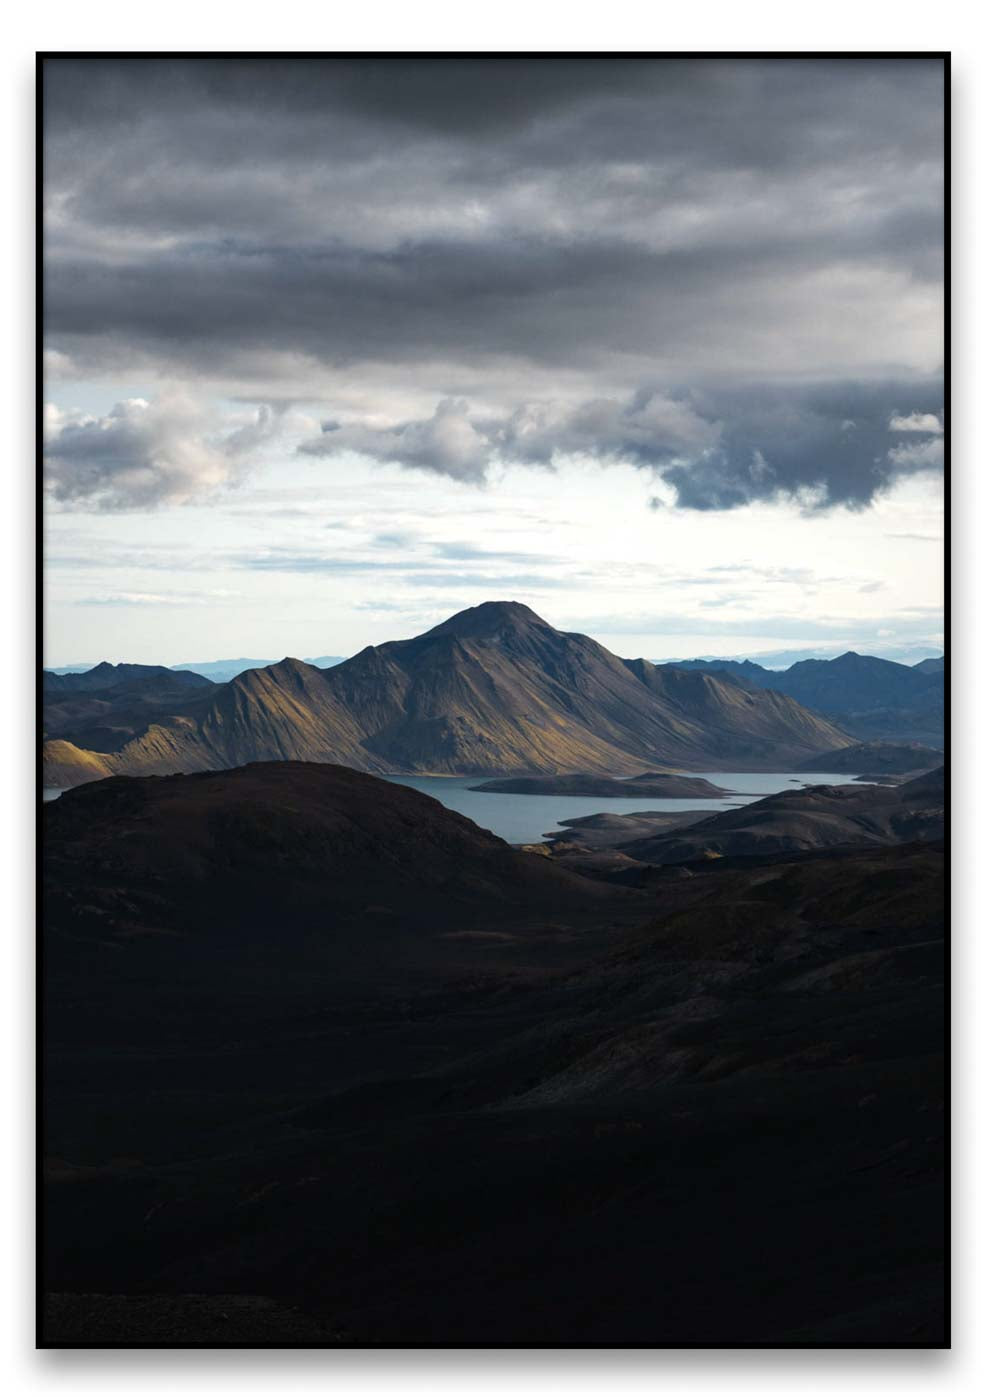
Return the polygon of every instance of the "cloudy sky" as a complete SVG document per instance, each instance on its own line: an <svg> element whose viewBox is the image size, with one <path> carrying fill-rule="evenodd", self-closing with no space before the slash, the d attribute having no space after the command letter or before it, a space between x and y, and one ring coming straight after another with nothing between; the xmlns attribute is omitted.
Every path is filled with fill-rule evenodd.
<svg viewBox="0 0 989 1400"><path fill-rule="evenodd" d="M942 429L943 73L937 61L407 61L48 61L45 72L46 658L49 664L340 654L419 631L484 598L520 598L557 626L590 633L622 654L661 657L855 649L894 656L941 649Z"/></svg>

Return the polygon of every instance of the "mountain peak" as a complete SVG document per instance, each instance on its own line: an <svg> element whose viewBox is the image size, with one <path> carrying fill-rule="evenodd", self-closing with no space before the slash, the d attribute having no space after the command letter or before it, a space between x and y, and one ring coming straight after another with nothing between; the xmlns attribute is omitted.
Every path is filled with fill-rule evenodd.
<svg viewBox="0 0 989 1400"><path fill-rule="evenodd" d="M463 610L428 631L425 636L451 635L458 637L485 637L494 635L506 629L518 630L536 627L549 629L549 625L527 606L516 601L488 601L474 607Z"/></svg>

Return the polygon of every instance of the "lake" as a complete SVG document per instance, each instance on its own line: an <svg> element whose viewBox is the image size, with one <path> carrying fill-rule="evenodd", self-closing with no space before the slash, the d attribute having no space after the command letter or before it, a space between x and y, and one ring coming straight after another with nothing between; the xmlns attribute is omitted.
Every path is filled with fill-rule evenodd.
<svg viewBox="0 0 989 1400"><path fill-rule="evenodd" d="M698 774L717 786L733 790L737 795L720 799L567 797L475 792L470 789L485 778L389 776L389 780L426 793L512 844L539 842L547 833L558 831L563 820L599 812L630 813L646 811L672 812L728 809L782 790L817 784L848 784L850 776L832 773L776 773L706 772Z"/></svg>
<svg viewBox="0 0 989 1400"><path fill-rule="evenodd" d="M717 786L733 790L737 795L721 799L565 797L476 792L470 789L484 778L391 776L387 780L413 788L434 798L512 844L537 842L550 832L559 831L563 820L599 812L630 813L646 811L672 812L728 809L785 789L818 784L848 784L852 779L847 775L831 773L780 773L708 772L698 774ZM43 792L45 802L58 798L63 790L46 787Z"/></svg>

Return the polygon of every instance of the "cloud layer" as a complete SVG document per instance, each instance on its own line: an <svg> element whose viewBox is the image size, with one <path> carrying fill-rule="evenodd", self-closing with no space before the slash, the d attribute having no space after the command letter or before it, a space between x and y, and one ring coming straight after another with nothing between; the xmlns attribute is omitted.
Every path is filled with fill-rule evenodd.
<svg viewBox="0 0 989 1400"><path fill-rule="evenodd" d="M900 384L834 384L825 386L764 386L671 396L643 390L627 401L601 397L572 405L528 403L504 417L473 414L466 400L443 399L431 417L382 428L325 423L320 435L301 444L303 454L332 457L347 449L383 463L430 470L463 481L482 481L492 466L519 464L552 468L568 458L589 458L603 464L624 463L652 470L672 488L676 505L697 510L725 509L779 496L797 498L812 509L841 503L860 507L899 476L943 466L942 428L934 412L915 411L907 416L890 415L889 402L904 391ZM918 381L910 387L916 403L940 401L941 383Z"/></svg>
<svg viewBox="0 0 989 1400"><path fill-rule="evenodd" d="M479 482L497 460L549 465L566 455L632 462L664 475L682 508L719 509L778 494L816 493L818 501L864 503L899 473L934 466L940 413L943 87L939 61L408 60L366 61L47 60L46 65L46 341L52 377L139 373L272 402L278 397L321 401L332 424L307 451L348 451ZM54 461L54 489L65 501L97 494L107 506L184 499L193 479L218 485L234 455L197 433L209 454L192 467L194 425L175 430L128 412L109 427L72 430Z"/></svg>

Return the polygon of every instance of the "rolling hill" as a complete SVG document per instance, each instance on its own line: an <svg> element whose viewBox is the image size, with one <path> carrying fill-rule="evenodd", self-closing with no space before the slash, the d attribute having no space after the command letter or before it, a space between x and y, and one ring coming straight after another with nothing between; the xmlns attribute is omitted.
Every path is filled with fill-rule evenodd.
<svg viewBox="0 0 989 1400"><path fill-rule="evenodd" d="M944 840L944 772L942 768L895 787L864 785L820 786L776 793L759 801L719 813L685 829L619 842L618 849L642 863L666 864L734 857L764 856L834 848L879 846Z"/></svg>
<svg viewBox="0 0 989 1400"><path fill-rule="evenodd" d="M600 1347L708 1347L713 1317L724 1345L926 1347L943 1343L943 852L931 844L704 862L689 873L661 868L647 889L582 878L537 855L522 855L422 794L341 768L269 762L230 772L96 782L45 809L43 1269L47 1347L324 1344L333 1347L560 1347L579 1337Z"/></svg>
<svg viewBox="0 0 989 1400"><path fill-rule="evenodd" d="M367 648L340 665L323 671L291 658L160 708L129 741L114 749L91 748L67 730L49 729L44 758L46 784L65 787L100 774L155 774L228 768L252 761L293 759L339 763L365 771L499 776L575 772L615 774L640 772L644 764L666 768L783 767L850 741L842 730L788 697L744 688L730 678L658 668L644 660L624 661L587 636L557 631L521 603L493 602L468 609L418 637Z"/></svg>
<svg viewBox="0 0 989 1400"><path fill-rule="evenodd" d="M275 762L250 764L227 771L144 778L117 777L80 787L45 808L45 877L50 898L50 925L74 936L129 940L165 930L207 935L224 923L238 927L246 939L252 928L282 930L271 949L273 971L286 956L302 956L303 932L313 926L326 935L348 927L441 927L491 917L537 920L549 912L580 911L606 895L542 860L526 855L424 793L337 765Z"/></svg>

